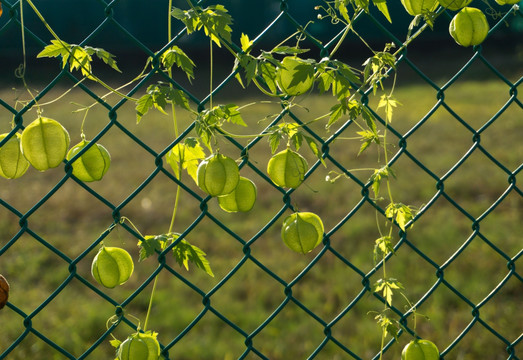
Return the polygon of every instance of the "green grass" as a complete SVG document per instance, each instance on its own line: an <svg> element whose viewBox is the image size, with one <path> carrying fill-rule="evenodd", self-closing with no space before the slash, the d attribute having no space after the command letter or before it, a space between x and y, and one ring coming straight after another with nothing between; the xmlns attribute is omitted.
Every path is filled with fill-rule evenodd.
<svg viewBox="0 0 523 360"><path fill-rule="evenodd" d="M473 145L473 134L442 107L405 139L405 150L443 181L445 196L438 196L437 181L404 153L393 165L397 178L390 183L396 201L418 207L431 204L407 234L406 240L387 264L387 273L404 283L406 296L414 304L436 284L436 288L417 310L431 319L417 318L417 334L436 343L441 350L447 349L472 321L477 320L456 346L451 348L445 359L507 359L506 344L486 329L487 325L511 343L521 336L523 283L514 276L485 303L481 303L509 272L507 261L521 252L523 199L514 190L487 215L483 215L508 187L507 175L480 150L486 150L511 172L521 166L521 109L514 103L492 124L482 131L480 145L460 167L448 173ZM315 258L323 246L305 256L291 253L279 238L281 218L247 248L205 216L186 238L206 252L216 277L211 278L192 266L188 273L168 257L165 262L177 271L178 277L162 270L148 327L159 332L159 340L167 346L203 311L203 318L169 350L170 359L236 359L245 351L246 338L221 319L222 315L249 335L286 301L285 287L254 262L243 258L246 252L283 281L292 282ZM90 276L90 266L96 247L72 268L51 247L76 260L113 222L110 208L70 179L28 219L28 227L46 241L47 247L25 232L0 258L0 272L11 282L10 302L27 315L37 311L30 320L31 327L78 358L106 331L106 322L115 312L114 307L75 278L41 310L40 305L74 272L118 302L124 301L154 270L158 263L152 258L138 264L130 282L113 290L101 289ZM154 157L114 126L100 141L111 153L112 165L103 181L87 185L114 205L125 203L119 214L132 220L142 234L161 234L168 230L176 189L175 184L161 173L129 202L128 198L156 168ZM359 185L343 176L333 184L324 180L329 171L340 170L329 160L326 168L319 166L301 187L291 194L292 204L303 211L314 211L321 216L328 232L350 213L350 218L329 238L331 249L365 274L374 268L372 252L377 233L375 210L367 203L353 213L362 197ZM293 298L327 323L333 321L362 292L362 277L329 249L291 289ZM291 300L267 326L252 338L252 345L270 359L306 359L325 338L324 327ZM509 88L499 80L478 82L464 78L459 80L445 92L445 102L460 117L478 131L509 98ZM381 335L373 314L384 306L368 292L329 329L332 335L362 359L370 359L379 351ZM282 194L245 166L241 173L257 183L259 198L253 210L246 214L229 214L220 210L214 198L208 202L208 212L246 242L256 235L284 204ZM25 214L63 178L63 167L43 173L31 170L18 181L0 180L0 198ZM427 85L411 84L398 87L394 94L403 105L395 111L392 126L404 135L438 102L436 91ZM117 120L156 152L162 151L174 139L170 117L151 112L137 126L132 104L126 104L117 111ZM69 129L73 144L79 142L82 114L71 113L79 106L70 103L90 104L90 100L76 90L59 103L45 106L45 115L59 120ZM360 141L339 139L330 145L328 154L347 169L376 168L375 148L357 156ZM10 359L67 359L31 333L6 358ZM2 328L0 354L25 332L24 318L7 306L0 313ZM254 133L269 124L264 118L281 110L278 103L246 106L243 117L250 125L246 132ZM183 232L201 213L200 202L183 191L174 231ZM330 97L312 95L305 98L295 114L306 122L326 112L334 103ZM4 207L0 207L0 250L20 231L17 217ZM130 321L139 318L143 326L151 289L151 283L124 309ZM117 228L103 241L108 245L125 247L138 259L137 239L122 228ZM109 122L107 110L97 106L88 113L85 132L90 139ZM249 153L249 161L264 173L270 147L264 138ZM352 359L331 341L323 349L316 359ZM87 359L110 359L115 352L106 339ZM412 338L406 333L383 357L397 360L402 348ZM201 295L178 279L183 277L206 293L213 292L205 306ZM238 150L221 140L220 149L234 158L241 156ZM132 330L122 323L113 334L122 341ZM214 101L250 103L251 98L223 97ZM391 153L399 151L397 137L388 132ZM0 97L10 104L15 100L12 91L1 91ZM402 311L407 303L398 294L392 303ZM182 129L192 121L180 111L178 118ZM364 183L372 171L352 171ZM473 221L456 208L456 204L479 221L473 230ZM479 306L477 318L462 297ZM351 125L343 135L352 138L358 129ZM203 196L187 175L185 184ZM301 152L313 164L311 153L305 148ZM323 134L323 123L310 126ZM515 346L516 355L522 356L522 344ZM371 284L379 278L380 271L369 278ZM52 92L43 100L50 100L60 92ZM520 257L514 264L517 272L522 263ZM1 118L9 118L6 111L0 109ZM454 258L468 238L468 245ZM231 126L232 133L245 131ZM234 276L221 283L233 270ZM251 352L246 359L258 359ZM24 116L28 122L34 113ZM385 227L385 218L377 219ZM445 265L439 274L436 267ZM412 316L407 323L412 328Z"/></svg>

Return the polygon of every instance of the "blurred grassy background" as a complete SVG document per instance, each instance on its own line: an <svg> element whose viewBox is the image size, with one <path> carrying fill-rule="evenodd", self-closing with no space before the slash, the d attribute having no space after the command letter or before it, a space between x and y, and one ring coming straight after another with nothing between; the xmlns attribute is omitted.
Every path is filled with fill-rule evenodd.
<svg viewBox="0 0 523 360"><path fill-rule="evenodd" d="M480 304L509 272L505 255L512 259L522 252L522 198L513 190L491 213L480 221L480 234L473 234L473 222L440 196L407 234L409 243L441 267L470 238L470 243L456 259L445 267L442 278L474 304ZM115 126L100 141L112 155L112 166L103 181L87 185L114 205L126 202L120 214L130 219L143 234L161 234L168 230L176 187L167 177L159 173L146 188L127 203L127 198L156 168L154 157ZM31 230L71 259L78 257L112 222L111 210L74 181L69 180L27 220ZM75 278L31 320L31 326L78 358L103 334L115 308ZM29 315L70 276L68 262L25 233L0 258L0 272L12 283L10 302ZM250 334L285 300L284 287L249 259L210 299L211 307ZM292 289L293 296L327 323L333 320L362 290L362 277L328 251ZM406 150L439 177L445 175L473 144L473 134L441 107L406 140ZM324 339L324 327L291 301L253 340L253 346L270 359L307 358ZM477 219L508 189L508 175L478 149L444 182L444 192ZM320 166L292 196L292 201L300 210L318 212L329 232L361 201L361 187L344 177L333 184L324 180L328 172L337 169L328 161L326 169ZM497 78L476 80L484 67L479 63L445 92L445 102L474 129L480 129L510 98L509 87ZM160 276L149 328L159 332L159 339L165 346L178 336L205 308L200 295L166 270ZM235 359L245 351L245 338L208 310L202 319L169 351L171 359ZM244 258L243 245L206 217L188 236L188 240L205 250L216 277L211 278L194 268L188 273L168 258L167 263L205 292L209 292ZM444 351L473 321L472 308L442 283L417 310L431 320L418 319L417 334L434 342ZM372 358L379 350L381 333L371 312L381 310L383 305L368 293L331 330L333 335L362 359ZM372 251L377 234L374 208L365 203L330 239L332 248L365 273L373 268ZM245 214L228 214L221 211L214 199L209 202L209 212L247 242L283 207L282 194L245 166L241 173L257 183L259 198L254 210ZM512 172L521 166L522 109L513 103L481 135L481 146ZM512 276L500 291L479 308L480 319L511 343L521 337L523 284ZM292 253L280 242L278 221L250 246L250 254L284 281L291 282L322 249L305 256ZM387 264L388 273L403 283L409 300L414 303L438 281L436 269L404 243ZM0 180L0 198L25 214L65 175L62 167L41 174L33 169L17 181ZM396 201L419 207L430 202L437 192L436 181L403 154L393 166L398 178L391 183ZM395 95L402 104L395 112L392 126L404 135L438 102L436 91L426 84L406 81L398 85ZM153 111L137 126L132 103L127 103L117 110L117 121L158 153L171 143L174 137L170 118ZM506 345L477 321L445 359L507 359ZM72 113L80 104L87 105L93 101L80 91L72 91L59 102L46 106L44 115L61 121L69 130L73 144L80 141L80 128L83 114ZM358 157L359 140L339 140L331 144L329 154L349 170L376 166L376 152L372 149ZM8 355L7 359L66 359L31 333ZM0 353L25 332L23 318L8 307L0 312L1 331ZM156 260L150 259L136 265L134 277L122 287L104 291L118 302L124 301L156 269ZM267 126L266 116L280 112L280 104L260 103L245 108L243 116L253 134ZM328 111L334 100L329 96L312 95L305 97L295 115L306 122ZM183 191L174 231L183 232L201 213L199 201ZM17 216L0 206L0 249L20 231ZM109 123L108 110L100 106L90 109L84 129L90 139ZM125 247L138 260L137 239L118 227L104 240L107 245ZM151 285L126 306L125 312L144 321ZM264 172L270 147L264 139L249 152L250 161ZM254 100L235 89L217 97L214 102L249 104ZM331 342L318 354L318 359L352 359ZM97 249L93 250L75 266L78 274L97 286L90 274L90 263ZM110 359L114 351L106 340L86 358L91 359ZM385 354L384 359L398 359L402 348L411 339L407 334ZM220 150L238 159L239 150L221 141ZM13 104L18 93L5 89L0 92L0 98ZM69 84L64 79L62 88L54 88L42 101L55 99ZM123 341L131 329L121 324L114 335ZM184 128L193 120L179 111L180 128ZM365 183L371 172L355 170L354 175ZM399 295L393 300L398 308L404 310L405 302ZM358 129L351 126L344 136L353 137ZM506 71L511 81L516 81L518 72ZM394 153L399 140L389 134ZM188 186L203 195L186 175ZM521 342L515 347L516 355L523 353ZM11 116L4 110L0 110L2 119ZM301 151L313 163L309 150ZM322 124L311 127L323 133ZM398 70L408 78L408 68ZM522 264L520 256L515 262L516 269ZM252 352L246 359L258 359ZM448 79L439 78L440 87ZM26 121L36 114L26 114Z"/></svg>

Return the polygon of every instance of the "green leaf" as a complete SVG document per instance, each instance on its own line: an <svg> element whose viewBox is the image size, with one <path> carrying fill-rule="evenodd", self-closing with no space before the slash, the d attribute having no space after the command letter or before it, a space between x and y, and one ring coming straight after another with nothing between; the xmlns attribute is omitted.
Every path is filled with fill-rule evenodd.
<svg viewBox="0 0 523 360"><path fill-rule="evenodd" d="M121 73L121 71L118 67L115 60L115 56L112 54L103 49L99 48L85 47L85 50L91 55L95 55L105 63L115 70Z"/></svg>
<svg viewBox="0 0 523 360"><path fill-rule="evenodd" d="M361 137L362 142L363 142L358 153L358 156L362 153L373 143L379 144L380 140L378 134L373 132L370 130L363 130L365 131L360 131L356 133Z"/></svg>
<svg viewBox="0 0 523 360"><path fill-rule="evenodd" d="M389 95L385 94L383 95L382 95L378 104L378 108L384 108L386 116L386 120L390 123L392 121L393 109L399 105L401 105L394 97L393 95Z"/></svg>
<svg viewBox="0 0 523 360"><path fill-rule="evenodd" d="M256 71L257 71L257 75L261 75L265 82L265 83L270 90L272 94L276 94L277 90L277 86L275 80L277 71L275 66L271 63L267 61L258 63Z"/></svg>
<svg viewBox="0 0 523 360"><path fill-rule="evenodd" d="M194 77L194 69L196 66L195 64L184 51L177 46L173 46L166 51L162 54L160 59L162 64L164 68L168 69L175 65L179 68L185 73L187 77L190 82Z"/></svg>
<svg viewBox="0 0 523 360"><path fill-rule="evenodd" d="M375 317L379 326L383 329L384 333L385 336L390 335L396 339L397 341L397 337L399 330L399 326L397 321L393 319L388 318L385 314L380 314Z"/></svg>
<svg viewBox="0 0 523 360"><path fill-rule="evenodd" d="M146 235L143 240L139 240L138 245L140 249L139 252L139 261L142 261L151 256L155 255L157 251L161 251L166 245L169 240L168 234L164 234L160 235Z"/></svg>
<svg viewBox="0 0 523 360"><path fill-rule="evenodd" d="M378 9L385 17L391 24L392 22L388 9L387 5L386 0L371 0Z"/></svg>
<svg viewBox="0 0 523 360"><path fill-rule="evenodd" d="M142 117L154 106L153 104L154 102L152 94L145 93L142 97L140 97L136 103L136 107L135 108L137 115L137 123L139 123Z"/></svg>
<svg viewBox="0 0 523 360"><path fill-rule="evenodd" d="M116 339L113 339L109 341L110 345L114 347L114 348L118 348L122 342L121 341Z"/></svg>
<svg viewBox="0 0 523 360"><path fill-rule="evenodd" d="M181 240L173 249L173 254L176 260L179 265L184 267L188 272L189 268L189 262L193 263L197 267L204 271L212 277L215 277L210 266L209 262L206 257L206 253L199 248L191 244L185 240Z"/></svg>
<svg viewBox="0 0 523 360"><path fill-rule="evenodd" d="M369 108L365 106L361 106L360 111L361 109L361 114L366 123L368 127L373 133L377 134L377 129L374 115Z"/></svg>
<svg viewBox="0 0 523 360"><path fill-rule="evenodd" d="M189 34L200 29L203 25L197 11L201 11L201 7L196 7L196 8L186 11L177 8L173 8L170 15L181 21L186 25L187 29L187 33Z"/></svg>
<svg viewBox="0 0 523 360"><path fill-rule="evenodd" d="M166 159L168 163L172 168L176 177L179 178L180 170L180 164L183 169L186 169L188 173L196 183L197 176L196 176L198 165L200 160L205 158L205 152L196 138L187 138L183 143L179 143L168 152L166 156Z"/></svg>
<svg viewBox="0 0 523 360"><path fill-rule="evenodd" d="M394 290L403 289L403 285L397 280L393 278L386 279L380 279L374 284L373 289L374 292L381 292L387 303L390 307L392 304L392 297L394 293Z"/></svg>
<svg viewBox="0 0 523 360"><path fill-rule="evenodd" d="M56 40L51 40L51 45L47 45L38 55L37 53L37 58L48 57L55 57L62 56L63 60L62 65L63 69L67 63L67 59L70 54L70 45L62 41Z"/></svg>
<svg viewBox="0 0 523 360"><path fill-rule="evenodd" d="M344 20L348 23L351 23L351 20L348 13L348 10L344 2L337 0L335 4L335 6L342 16Z"/></svg>
<svg viewBox="0 0 523 360"><path fill-rule="evenodd" d="M199 11L198 15L203 26L205 34L211 38L211 40L221 47L221 38L225 39L226 41L231 42L231 37L232 29L230 26L232 23L232 17L228 13L224 6L218 4Z"/></svg>
<svg viewBox="0 0 523 360"><path fill-rule="evenodd" d="M247 127L247 124L244 122L240 112L238 106L234 104L229 104L225 105L220 105L219 108L223 113L221 113L222 117L228 122L234 123L234 124L242 126Z"/></svg>
<svg viewBox="0 0 523 360"><path fill-rule="evenodd" d="M250 51L250 49L253 43L253 41L249 39L248 35L243 33L242 34L240 38L241 48L245 53L249 53Z"/></svg>
<svg viewBox="0 0 523 360"><path fill-rule="evenodd" d="M314 83L315 63L313 59L303 59L291 56L287 56L282 61L281 66L277 69L276 76L276 81L281 91L285 94L291 96L295 96L303 94L310 90Z"/></svg>
<svg viewBox="0 0 523 360"><path fill-rule="evenodd" d="M324 167L328 167L327 166L323 158L320 150L316 142L312 137L303 135L310 149L313 153L320 161L324 166Z"/></svg>
<svg viewBox="0 0 523 360"><path fill-rule="evenodd" d="M323 93L327 92L330 88L335 78L334 77L334 70L328 70L323 72L322 72L320 76L318 77L317 82L318 90L322 93Z"/></svg>
<svg viewBox="0 0 523 360"><path fill-rule="evenodd" d="M172 87L166 84L159 82L148 87L145 94L137 100L135 109L137 113L137 123L139 123L141 119L152 107L164 114L167 114L165 110L167 103L173 103L187 110L190 110L190 106L184 92L180 90L172 88Z"/></svg>
<svg viewBox="0 0 523 360"><path fill-rule="evenodd" d="M274 154L278 148L281 140L283 139L283 134L279 131L274 131L273 133L272 131L268 137L268 139L271 149L271 153Z"/></svg>
<svg viewBox="0 0 523 360"><path fill-rule="evenodd" d="M340 102L342 103L335 104L330 110L330 115L329 120L327 124L327 129L331 126L336 122L345 114L347 110L346 106L346 102Z"/></svg>
<svg viewBox="0 0 523 360"><path fill-rule="evenodd" d="M296 55L308 52L310 50L308 49L304 49L297 47L283 46L279 46L274 48L271 52L274 53L282 55Z"/></svg>
<svg viewBox="0 0 523 360"><path fill-rule="evenodd" d="M391 176L395 176L393 171L392 170L389 166L385 166L379 169L375 169L373 174L369 179L372 183L372 187L376 198L378 197L382 180L387 179Z"/></svg>
<svg viewBox="0 0 523 360"><path fill-rule="evenodd" d="M373 250L374 258L374 263L377 263L380 258L382 258L390 253L394 253L394 247L392 243L392 238L389 236L382 236L375 241L374 252Z"/></svg>
<svg viewBox="0 0 523 360"><path fill-rule="evenodd" d="M170 88L167 99L176 105L182 108L190 111L191 109L189 103L189 101L182 90L174 89L175 88Z"/></svg>
<svg viewBox="0 0 523 360"><path fill-rule="evenodd" d="M246 78L247 84L248 85L249 85L251 81L255 78L257 69L257 60L252 57L253 56L247 55L242 55L240 63L244 71L244 74Z"/></svg>
<svg viewBox="0 0 523 360"><path fill-rule="evenodd" d="M411 221L414 217L414 213L412 209L408 206L401 203L391 203L386 209L385 214L389 219L393 219L404 232L406 229L406 224Z"/></svg>

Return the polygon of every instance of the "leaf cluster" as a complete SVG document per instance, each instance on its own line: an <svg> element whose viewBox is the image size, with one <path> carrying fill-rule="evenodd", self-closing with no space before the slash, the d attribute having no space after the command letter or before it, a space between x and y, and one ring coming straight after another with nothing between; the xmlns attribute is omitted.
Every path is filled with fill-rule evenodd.
<svg viewBox="0 0 523 360"><path fill-rule="evenodd" d="M169 85L159 81L157 84L150 85L147 89L145 94L137 100L135 108L137 116L137 123L139 123L144 115L151 109L154 108L164 114L167 114L165 109L166 105L172 103L181 107L187 110L191 110L188 99L182 90L176 89Z"/></svg>
<svg viewBox="0 0 523 360"><path fill-rule="evenodd" d="M37 56L37 58L47 57L52 58L56 57L61 57L62 61L62 69L69 65L69 71L80 70L83 76L92 80L94 80L92 72L92 66L93 56L95 56L115 70L121 72L117 65L113 55L105 50L100 48L95 48L88 46L82 46L73 44L69 44L61 40L51 40L51 44L46 46Z"/></svg>
<svg viewBox="0 0 523 360"><path fill-rule="evenodd" d="M214 276L205 252L196 246L191 244L186 239L179 239L179 233L166 233L168 234L154 235L148 235L138 242L139 250L139 262L162 251L172 245L172 253L176 262L188 271L189 269L189 263L204 271L213 278Z"/></svg>
<svg viewBox="0 0 523 360"><path fill-rule="evenodd" d="M190 34L203 28L206 35L210 37L213 42L221 48L222 43L222 39L230 43L231 39L232 28L230 26L232 23L232 18L224 6L219 4L203 8L195 6L188 10L182 10L178 8L173 8L171 14L174 17L184 23L187 29L187 33Z"/></svg>
<svg viewBox="0 0 523 360"><path fill-rule="evenodd" d="M287 139L287 147L292 146L298 152L304 141L315 156L325 165L320 149L314 138L310 136L303 130L301 124L295 123L282 123L271 127L267 130L269 143L273 154L276 152L280 145L281 141Z"/></svg>

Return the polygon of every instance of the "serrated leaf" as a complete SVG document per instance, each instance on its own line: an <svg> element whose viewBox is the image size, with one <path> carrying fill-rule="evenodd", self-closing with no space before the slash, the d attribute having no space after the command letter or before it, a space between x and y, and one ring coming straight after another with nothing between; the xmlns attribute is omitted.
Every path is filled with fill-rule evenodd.
<svg viewBox="0 0 523 360"><path fill-rule="evenodd" d="M393 278L386 279L379 279L374 285L373 292L381 292L387 303L390 307L392 304L392 297L394 293L394 290L403 289L402 283Z"/></svg>
<svg viewBox="0 0 523 360"><path fill-rule="evenodd" d="M280 46L275 48L270 52L282 55L296 55L308 52L310 50L308 49L304 49L297 47L284 46Z"/></svg>
<svg viewBox="0 0 523 360"><path fill-rule="evenodd" d="M373 250L374 256L374 262L377 263L379 258L387 255L390 253L394 253L394 248L392 242L392 238L389 236L382 236L375 241L374 252Z"/></svg>
<svg viewBox="0 0 523 360"><path fill-rule="evenodd" d="M222 112L223 110L223 118L228 122L234 123L234 124L242 126L247 127L247 124L244 122L240 112L238 106L234 104L229 104L225 105L220 105L219 107Z"/></svg>
<svg viewBox="0 0 523 360"><path fill-rule="evenodd" d="M349 18L348 10L344 3L340 2L336 2L336 7L342 16L343 18L347 23L351 23L350 16Z"/></svg>
<svg viewBox="0 0 523 360"><path fill-rule="evenodd" d="M346 110L346 108L343 103L338 103L331 107L329 120L326 126L328 128L334 124L336 122L345 114Z"/></svg>
<svg viewBox="0 0 523 360"><path fill-rule="evenodd" d="M268 140L271 148L271 153L274 154L278 148L281 140L283 139L281 132L273 132L268 136Z"/></svg>
<svg viewBox="0 0 523 360"><path fill-rule="evenodd" d="M189 103L189 101L182 90L171 88L169 92L168 98L171 102L180 107L187 110L191 110Z"/></svg>
<svg viewBox="0 0 523 360"><path fill-rule="evenodd" d="M243 33L242 32L240 39L241 49L246 53L248 53L253 43L249 38L247 34Z"/></svg>
<svg viewBox="0 0 523 360"><path fill-rule="evenodd" d="M320 161L323 165L324 167L328 167L327 166L323 158L320 150L316 142L312 137L303 135L310 149L313 153Z"/></svg>
<svg viewBox="0 0 523 360"><path fill-rule="evenodd" d="M196 66L195 64L183 50L177 46L173 46L161 55L161 62L164 68L168 69L175 65L183 71L186 75L190 83L194 77L194 69Z"/></svg>
<svg viewBox="0 0 523 360"><path fill-rule="evenodd" d="M372 0L373 3L378 9L385 17L389 22L389 23L393 23L392 22L388 9L387 5L386 0Z"/></svg>
<svg viewBox="0 0 523 360"><path fill-rule="evenodd" d="M388 218L393 219L403 231L405 231L407 223L411 221L414 217L414 213L410 207L401 203L391 203L386 209L385 214Z"/></svg>
<svg viewBox="0 0 523 360"><path fill-rule="evenodd" d="M101 48L99 48L85 47L86 51L90 54L94 54L106 64L108 65L115 70L121 73L121 71L118 67L115 60L115 56L107 51Z"/></svg>
<svg viewBox="0 0 523 360"><path fill-rule="evenodd" d="M232 17L228 13L227 9L223 5L219 5L210 6L199 13L200 20L203 25L205 34L210 37L212 41L221 47L221 38L222 38L229 42L231 41L232 28L230 26L232 23Z"/></svg>
<svg viewBox="0 0 523 360"><path fill-rule="evenodd" d="M212 270L208 261L206 257L206 253L199 248L191 244L185 240L181 240L177 245L173 247L173 254L178 264L183 267L187 270L189 270L189 261L193 264L198 268L205 271L209 276L214 277Z"/></svg>
<svg viewBox="0 0 523 360"><path fill-rule="evenodd" d="M62 41L56 40L51 40L51 44L46 46L38 55L37 53L37 58L48 57L56 57L61 56L65 58L62 63L63 69L67 63L67 59L70 53L70 45Z"/></svg>
<svg viewBox="0 0 523 360"><path fill-rule="evenodd" d="M196 183L197 176L196 176L198 164L201 159L205 158L205 153L197 140L192 138L187 138L184 143L180 143L171 149L166 156L166 160L172 168L176 177L179 178L180 164L183 169L186 169L188 173Z"/></svg>
<svg viewBox="0 0 523 360"><path fill-rule="evenodd" d="M139 123L140 122L142 117L153 107L153 96L150 94L145 94L137 100L135 109L137 114L137 123Z"/></svg>
<svg viewBox="0 0 523 360"><path fill-rule="evenodd" d="M157 251L161 251L166 245L169 240L168 234L163 234L161 235L146 235L143 240L139 240L138 244L139 250L139 261L142 261L151 256L155 255Z"/></svg>
<svg viewBox="0 0 523 360"><path fill-rule="evenodd" d="M384 108L387 122L390 123L392 120L393 112L394 108L401 104L391 95L390 95L385 94L380 97L380 100L378 104L378 108Z"/></svg>

